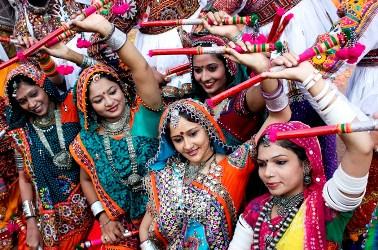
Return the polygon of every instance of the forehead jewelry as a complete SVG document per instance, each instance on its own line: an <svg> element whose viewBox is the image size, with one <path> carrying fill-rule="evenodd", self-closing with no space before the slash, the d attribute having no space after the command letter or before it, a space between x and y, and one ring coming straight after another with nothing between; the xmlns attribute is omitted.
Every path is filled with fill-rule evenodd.
<svg viewBox="0 0 378 250"><path fill-rule="evenodd" d="M93 75L91 83L99 81L101 78L101 74L97 73L99 74L95 74Z"/></svg>
<svg viewBox="0 0 378 250"><path fill-rule="evenodd" d="M177 109L173 109L171 112L171 124L173 128L177 128L180 117L179 114L179 110Z"/></svg>
<svg viewBox="0 0 378 250"><path fill-rule="evenodd" d="M13 88L12 97L16 98L17 87L17 83L15 81L12 85Z"/></svg>
<svg viewBox="0 0 378 250"><path fill-rule="evenodd" d="M264 147L269 147L270 146L270 142L269 137L268 135L264 135L262 139L262 143Z"/></svg>

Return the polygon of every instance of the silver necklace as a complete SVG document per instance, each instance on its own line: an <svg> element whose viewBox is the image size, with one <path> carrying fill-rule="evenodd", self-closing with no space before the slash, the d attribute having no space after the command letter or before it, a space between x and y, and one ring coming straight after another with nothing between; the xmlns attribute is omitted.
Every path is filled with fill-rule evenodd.
<svg viewBox="0 0 378 250"><path fill-rule="evenodd" d="M120 121L115 123L103 122L102 124L104 128L105 132L103 138L103 142L105 150L106 155L111 168L113 172L117 175L119 180L123 185L131 187L133 190L138 191L142 177L138 174L137 169L138 164L137 163L137 157L134 146L132 141L132 137L128 123L129 119L128 110L130 109L126 108L123 116ZM122 177L115 167L113 158L113 154L111 148L109 135L117 135L121 133L125 133L124 134L127 144L131 165L131 169L132 173L128 176L127 180L123 179Z"/></svg>
<svg viewBox="0 0 378 250"><path fill-rule="evenodd" d="M69 170L72 166L72 159L70 155L67 151L65 145L65 141L62 128L61 115L59 109L58 109L54 111L55 117L56 128L59 142L61 151L55 155L51 148L49 143L44 133L45 131L39 128L32 123L32 125L36 132L40 140L53 159L53 161L54 165L58 167L58 169L63 170Z"/></svg>

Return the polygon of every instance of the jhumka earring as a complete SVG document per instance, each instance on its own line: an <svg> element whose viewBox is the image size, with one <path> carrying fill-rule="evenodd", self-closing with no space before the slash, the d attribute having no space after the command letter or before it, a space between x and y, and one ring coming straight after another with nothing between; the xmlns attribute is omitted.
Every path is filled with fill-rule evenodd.
<svg viewBox="0 0 378 250"><path fill-rule="evenodd" d="M304 184L306 185L310 185L311 183L311 176L310 174L311 170L309 162L307 161L308 160L304 161Z"/></svg>

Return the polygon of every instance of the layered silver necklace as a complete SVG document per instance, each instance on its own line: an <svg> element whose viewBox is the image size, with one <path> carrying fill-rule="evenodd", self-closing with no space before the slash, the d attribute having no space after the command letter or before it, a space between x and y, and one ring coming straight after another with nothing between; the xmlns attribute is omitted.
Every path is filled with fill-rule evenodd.
<svg viewBox="0 0 378 250"><path fill-rule="evenodd" d="M62 126L60 110L56 109L54 112L55 117L55 121L58 138L59 143L61 151L56 154L52 151L51 147L44 133L46 132L46 131L40 128L33 123L32 124L32 125L38 136L40 140L46 149L49 153L53 160L54 165L58 167L58 169L63 170L69 170L72 166L72 159L65 146L65 141L63 133Z"/></svg>
<svg viewBox="0 0 378 250"><path fill-rule="evenodd" d="M120 120L112 123L105 120L101 122L104 129L103 143L108 161L112 170L117 176L119 180L122 184L131 188L136 192L139 188L142 177L138 173L137 155L132 141L132 137L128 123L129 123L129 107L126 105L124 113ZM131 166L131 173L128 177L126 181L117 170L115 166L113 158L113 154L110 143L110 136L118 135L123 134L127 144Z"/></svg>

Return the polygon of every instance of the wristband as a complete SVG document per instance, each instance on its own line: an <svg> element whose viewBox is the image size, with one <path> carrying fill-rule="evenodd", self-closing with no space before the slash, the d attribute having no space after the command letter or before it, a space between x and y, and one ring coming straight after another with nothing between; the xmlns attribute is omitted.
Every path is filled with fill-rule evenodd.
<svg viewBox="0 0 378 250"><path fill-rule="evenodd" d="M91 206L91 210L95 218L96 217L97 217L100 213L104 211L104 209L101 202L99 201L94 202Z"/></svg>

